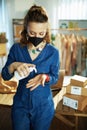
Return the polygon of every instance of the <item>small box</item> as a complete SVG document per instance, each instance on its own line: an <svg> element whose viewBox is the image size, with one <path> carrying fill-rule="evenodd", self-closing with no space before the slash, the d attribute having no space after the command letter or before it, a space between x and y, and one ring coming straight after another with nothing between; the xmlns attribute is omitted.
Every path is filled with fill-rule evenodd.
<svg viewBox="0 0 87 130"><path fill-rule="evenodd" d="M80 95L87 96L87 88L77 87L79 86L68 85L66 88L66 93L77 95Z"/></svg>
<svg viewBox="0 0 87 130"><path fill-rule="evenodd" d="M72 76L72 77L70 81L70 84L74 86L85 87L87 84L87 77L79 76L80 75L76 75Z"/></svg>
<svg viewBox="0 0 87 130"><path fill-rule="evenodd" d="M87 96L81 96L70 94L65 94L63 97L63 105L70 107L74 109L82 111L86 106L87 104Z"/></svg>

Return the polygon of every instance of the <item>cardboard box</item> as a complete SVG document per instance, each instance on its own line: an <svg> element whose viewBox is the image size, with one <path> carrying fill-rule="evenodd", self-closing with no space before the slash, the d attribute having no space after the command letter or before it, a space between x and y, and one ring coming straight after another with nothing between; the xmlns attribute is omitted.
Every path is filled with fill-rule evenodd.
<svg viewBox="0 0 87 130"><path fill-rule="evenodd" d="M87 84L87 77L79 76L80 75L76 75L72 76L72 77L70 81L70 84L74 86L85 87Z"/></svg>
<svg viewBox="0 0 87 130"><path fill-rule="evenodd" d="M7 52L6 47L6 43L0 43L0 54L1 56L6 55Z"/></svg>
<svg viewBox="0 0 87 130"><path fill-rule="evenodd" d="M82 111L86 106L87 104L87 96L81 96L70 94L65 94L63 97L63 105L70 107L74 109Z"/></svg>
<svg viewBox="0 0 87 130"><path fill-rule="evenodd" d="M66 88L66 93L72 94L79 95L87 96L87 88L84 88L76 86L68 85Z"/></svg>

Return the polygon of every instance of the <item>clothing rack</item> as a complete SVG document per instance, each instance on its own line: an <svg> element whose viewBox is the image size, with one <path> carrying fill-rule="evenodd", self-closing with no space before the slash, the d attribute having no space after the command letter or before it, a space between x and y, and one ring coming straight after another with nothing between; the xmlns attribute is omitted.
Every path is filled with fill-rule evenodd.
<svg viewBox="0 0 87 130"><path fill-rule="evenodd" d="M57 33L57 35L55 35L55 39L56 40L52 41L54 46L57 48L58 48L60 55L60 68L65 69L65 74L68 75L78 74L80 75L87 76L87 72L85 72L87 69L87 55L86 57L87 53L86 55L87 51L86 52L87 48L86 50L87 46L87 36L85 37L84 35L80 34L80 31L84 31L85 30L86 32L87 28L77 28L79 29L73 28L69 28L67 29L53 29L51 30L55 30L59 31ZM61 35L62 34L64 35Z"/></svg>

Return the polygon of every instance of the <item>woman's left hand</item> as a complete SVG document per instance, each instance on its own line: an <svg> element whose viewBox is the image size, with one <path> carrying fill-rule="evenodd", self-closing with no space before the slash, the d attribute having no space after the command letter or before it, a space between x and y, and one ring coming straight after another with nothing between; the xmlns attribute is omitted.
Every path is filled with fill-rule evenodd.
<svg viewBox="0 0 87 130"><path fill-rule="evenodd" d="M44 86L46 78L46 75L44 74L40 74L36 76L27 82L29 83L26 84L26 88L30 88L31 91L38 87L40 85Z"/></svg>

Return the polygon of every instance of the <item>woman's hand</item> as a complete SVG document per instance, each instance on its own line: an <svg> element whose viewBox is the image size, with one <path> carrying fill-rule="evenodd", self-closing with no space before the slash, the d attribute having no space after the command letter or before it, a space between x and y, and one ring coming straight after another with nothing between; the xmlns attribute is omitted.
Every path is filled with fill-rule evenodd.
<svg viewBox="0 0 87 130"><path fill-rule="evenodd" d="M17 70L20 76L25 76L29 75L29 67L35 67L35 65L33 64L24 63L20 62L16 62L12 63L9 67L9 72L12 73L16 70L16 72Z"/></svg>
<svg viewBox="0 0 87 130"><path fill-rule="evenodd" d="M27 88L30 88L31 91L38 87L40 85L44 86L46 78L46 75L44 74L40 74L30 80L28 82L26 85Z"/></svg>

